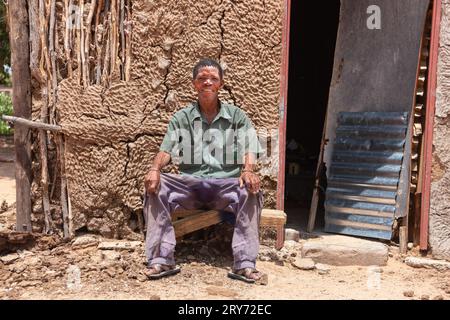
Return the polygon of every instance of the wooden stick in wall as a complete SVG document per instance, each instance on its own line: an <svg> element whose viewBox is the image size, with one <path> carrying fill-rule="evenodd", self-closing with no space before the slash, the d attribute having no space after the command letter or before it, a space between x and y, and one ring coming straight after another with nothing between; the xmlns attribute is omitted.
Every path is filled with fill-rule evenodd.
<svg viewBox="0 0 450 320"><path fill-rule="evenodd" d="M95 70L95 78L96 78L95 82L98 86L99 85L101 80L102 60L102 40L104 37L105 26L103 25L99 28L100 20L100 14L104 7L104 0L99 0L99 3L97 9L95 25L94 32L94 43L95 41L97 60Z"/></svg>
<svg viewBox="0 0 450 320"><path fill-rule="evenodd" d="M127 0L127 14L125 32L125 42L126 46L125 61L125 81L129 81L130 80L131 58L131 40L132 30L131 18L132 20L131 13L131 0Z"/></svg>
<svg viewBox="0 0 450 320"><path fill-rule="evenodd" d="M65 52L68 74L68 78L72 78L73 72L72 68L71 53L70 41L71 35L71 28L73 28L73 24L71 12L73 4L72 1L74 0L64 0L64 4L65 12L64 17L65 15L64 23L65 21L65 26L64 47Z"/></svg>
<svg viewBox="0 0 450 320"><path fill-rule="evenodd" d="M65 173L65 155L63 136L61 135L57 135L60 167L61 181L61 195L60 199L63 216L63 228L64 238L70 238L69 225L70 221L68 213L67 185L67 181Z"/></svg>
<svg viewBox="0 0 450 320"><path fill-rule="evenodd" d="M81 62L80 71L82 75L82 83L85 88L88 84L88 81L87 76L85 72L86 68L85 44L85 34L84 13L84 0L80 0L80 46Z"/></svg>
<svg viewBox="0 0 450 320"><path fill-rule="evenodd" d="M84 55L86 59L87 57L87 61L88 62L84 63L84 73L83 71L85 82L85 86L89 86L90 84L90 54L89 56L90 48L90 37L92 30L91 30L93 18L96 6L96 0L92 0L90 7L89 13L86 22L86 31L84 49L85 50Z"/></svg>

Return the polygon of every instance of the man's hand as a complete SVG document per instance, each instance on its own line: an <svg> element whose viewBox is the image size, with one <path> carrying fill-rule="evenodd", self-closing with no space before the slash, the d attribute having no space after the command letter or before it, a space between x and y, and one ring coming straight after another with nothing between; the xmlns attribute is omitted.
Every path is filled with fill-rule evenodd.
<svg viewBox="0 0 450 320"><path fill-rule="evenodd" d="M151 194L156 193L159 188L160 184L160 174L159 170L150 170L145 177L145 178L144 182L146 191Z"/></svg>
<svg viewBox="0 0 450 320"><path fill-rule="evenodd" d="M244 185L245 185L249 192L255 194L259 191L260 187L260 179L258 175L253 172L248 171L244 171L241 175L239 180L241 189Z"/></svg>

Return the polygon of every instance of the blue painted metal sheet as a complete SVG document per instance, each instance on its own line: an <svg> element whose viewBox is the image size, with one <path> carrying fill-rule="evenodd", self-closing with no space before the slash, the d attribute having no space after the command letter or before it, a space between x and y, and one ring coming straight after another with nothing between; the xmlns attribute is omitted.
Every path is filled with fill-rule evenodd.
<svg viewBox="0 0 450 320"><path fill-rule="evenodd" d="M400 178L405 160L410 158L405 154L405 145L409 120L407 112L343 112L339 114L334 147L329 173L325 205L325 231L329 232L383 239L391 239L394 221L398 214L399 203L402 199L399 195Z"/></svg>

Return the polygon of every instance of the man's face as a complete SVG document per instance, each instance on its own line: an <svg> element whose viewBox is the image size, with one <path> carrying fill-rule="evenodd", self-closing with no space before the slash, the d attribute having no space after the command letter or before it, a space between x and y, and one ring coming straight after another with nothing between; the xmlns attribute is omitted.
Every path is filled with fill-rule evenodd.
<svg viewBox="0 0 450 320"><path fill-rule="evenodd" d="M223 85L223 79L220 78L219 70L216 68L211 66L207 66L199 69L199 71L196 77L193 81L193 84L198 95L198 98L204 100L213 100L218 98L218 94Z"/></svg>

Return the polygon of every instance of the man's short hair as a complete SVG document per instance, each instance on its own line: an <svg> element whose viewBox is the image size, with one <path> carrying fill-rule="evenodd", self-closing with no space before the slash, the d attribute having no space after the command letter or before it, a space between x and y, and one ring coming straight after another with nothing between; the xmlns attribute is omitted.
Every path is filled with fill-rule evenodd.
<svg viewBox="0 0 450 320"><path fill-rule="evenodd" d="M193 79L195 79L198 74L200 69L204 67L213 67L217 69L218 69L220 78L222 81L223 77L223 70L220 64L216 61L212 59L208 58L201 58L196 64L193 69Z"/></svg>

